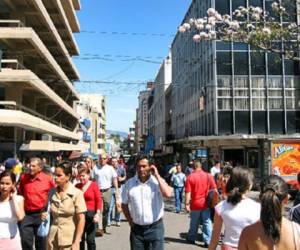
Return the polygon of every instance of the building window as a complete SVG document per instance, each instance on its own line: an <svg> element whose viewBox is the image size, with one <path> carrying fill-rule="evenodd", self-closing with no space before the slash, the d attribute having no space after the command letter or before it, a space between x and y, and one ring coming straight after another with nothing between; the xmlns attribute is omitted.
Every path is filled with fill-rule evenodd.
<svg viewBox="0 0 300 250"><path fill-rule="evenodd" d="M248 75L248 53L246 52L234 52L234 74L237 75Z"/></svg>
<svg viewBox="0 0 300 250"><path fill-rule="evenodd" d="M260 7L262 8L263 6L263 0L249 0L249 6Z"/></svg>
<svg viewBox="0 0 300 250"><path fill-rule="evenodd" d="M264 88L265 84L265 78L263 77L253 77L251 78L252 84L252 88Z"/></svg>
<svg viewBox="0 0 300 250"><path fill-rule="evenodd" d="M234 105L236 106L234 106L236 110L248 110L249 108L249 99L247 98L235 97L234 101Z"/></svg>
<svg viewBox="0 0 300 250"><path fill-rule="evenodd" d="M221 110L232 110L232 103L231 98L218 98L218 109Z"/></svg>
<svg viewBox="0 0 300 250"><path fill-rule="evenodd" d="M229 52L217 52L217 74L220 75L232 75L232 68L231 53Z"/></svg>
<svg viewBox="0 0 300 250"><path fill-rule="evenodd" d="M238 76L234 78L234 87L237 88L247 88L248 86L248 77L241 77L243 76L239 77Z"/></svg>
<svg viewBox="0 0 300 250"><path fill-rule="evenodd" d="M269 98L269 109L275 110L279 109L283 109L283 107L282 98Z"/></svg>
<svg viewBox="0 0 300 250"><path fill-rule="evenodd" d="M229 0L215 0L215 7L218 12L223 15L226 14L230 14L230 5Z"/></svg>
<svg viewBox="0 0 300 250"><path fill-rule="evenodd" d="M222 111L223 112L218 112L218 130L219 134L232 134L232 112Z"/></svg>
<svg viewBox="0 0 300 250"><path fill-rule="evenodd" d="M254 75L264 75L266 74L265 65L265 54L259 51L255 52L251 52L251 74Z"/></svg>
<svg viewBox="0 0 300 250"><path fill-rule="evenodd" d="M266 133L267 131L267 120L266 118L267 116L265 111L254 111L253 114L253 132L256 133Z"/></svg>
<svg viewBox="0 0 300 250"><path fill-rule="evenodd" d="M271 75L282 75L282 62L279 54L273 53L268 53L268 74Z"/></svg>

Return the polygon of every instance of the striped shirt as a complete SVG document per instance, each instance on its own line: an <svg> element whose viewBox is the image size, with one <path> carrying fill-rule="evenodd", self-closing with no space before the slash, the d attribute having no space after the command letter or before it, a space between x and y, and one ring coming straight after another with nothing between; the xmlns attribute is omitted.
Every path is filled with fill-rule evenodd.
<svg viewBox="0 0 300 250"><path fill-rule="evenodd" d="M135 176L127 181L124 186L122 193L122 203L128 205L130 214L134 223L140 225L149 225L159 220L163 217L164 211L164 206L163 199L158 182L155 177L151 176L145 183L140 182L137 176Z"/></svg>

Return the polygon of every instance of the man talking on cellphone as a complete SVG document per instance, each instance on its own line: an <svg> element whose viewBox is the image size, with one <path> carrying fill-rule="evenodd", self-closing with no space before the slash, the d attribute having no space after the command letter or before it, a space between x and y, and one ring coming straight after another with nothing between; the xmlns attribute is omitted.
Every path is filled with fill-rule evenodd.
<svg viewBox="0 0 300 250"><path fill-rule="evenodd" d="M164 250L164 229L163 220L164 208L163 197L170 198L172 194L172 189L159 174L157 168L149 163L149 159L148 156L142 155L138 157L136 163L137 175L128 180L125 184L122 193L122 206L123 212L131 228L130 239L131 250L142 250L146 249L159 250Z"/></svg>

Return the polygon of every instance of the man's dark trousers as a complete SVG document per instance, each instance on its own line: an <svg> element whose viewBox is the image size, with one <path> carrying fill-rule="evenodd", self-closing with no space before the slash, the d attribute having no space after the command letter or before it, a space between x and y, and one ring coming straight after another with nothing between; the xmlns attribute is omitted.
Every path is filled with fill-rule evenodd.
<svg viewBox="0 0 300 250"><path fill-rule="evenodd" d="M162 219L160 219L160 220L150 225L144 226L139 225L135 224L131 227L130 240L131 250L164 250L164 227Z"/></svg>
<svg viewBox="0 0 300 250"><path fill-rule="evenodd" d="M41 237L37 236L37 231L41 223L41 212L33 212L31 213L26 213L26 214L23 220L20 225L21 240L22 246L22 250L31 250L35 249L38 250L45 250L46 248L46 237Z"/></svg>

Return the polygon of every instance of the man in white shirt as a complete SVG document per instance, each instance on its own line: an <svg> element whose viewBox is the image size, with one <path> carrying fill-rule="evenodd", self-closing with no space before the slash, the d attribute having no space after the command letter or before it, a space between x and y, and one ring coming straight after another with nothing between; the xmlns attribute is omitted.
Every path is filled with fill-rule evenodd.
<svg viewBox="0 0 300 250"><path fill-rule="evenodd" d="M101 194L103 202L102 223L102 228L104 233L106 233L106 229L108 221L108 217L109 209L110 204L112 195L112 189L111 191L112 185L115 189L116 203L120 203L120 198L118 188L117 173L114 168L110 165L107 164L107 157L105 154L101 154L99 158L100 163L99 167L98 164L93 170L93 175L100 189Z"/></svg>
<svg viewBox="0 0 300 250"><path fill-rule="evenodd" d="M211 175L215 178L215 175L221 173L221 165L219 161L215 161L215 164L210 170Z"/></svg>
<svg viewBox="0 0 300 250"><path fill-rule="evenodd" d="M130 240L131 250L141 250L145 249L160 250L164 250L164 227L162 219L164 212L164 208L163 197L171 198L172 190L159 174L155 166L149 164L149 160L147 156L140 156L137 160L137 175L127 181L122 192L122 206L124 214L131 228Z"/></svg>

